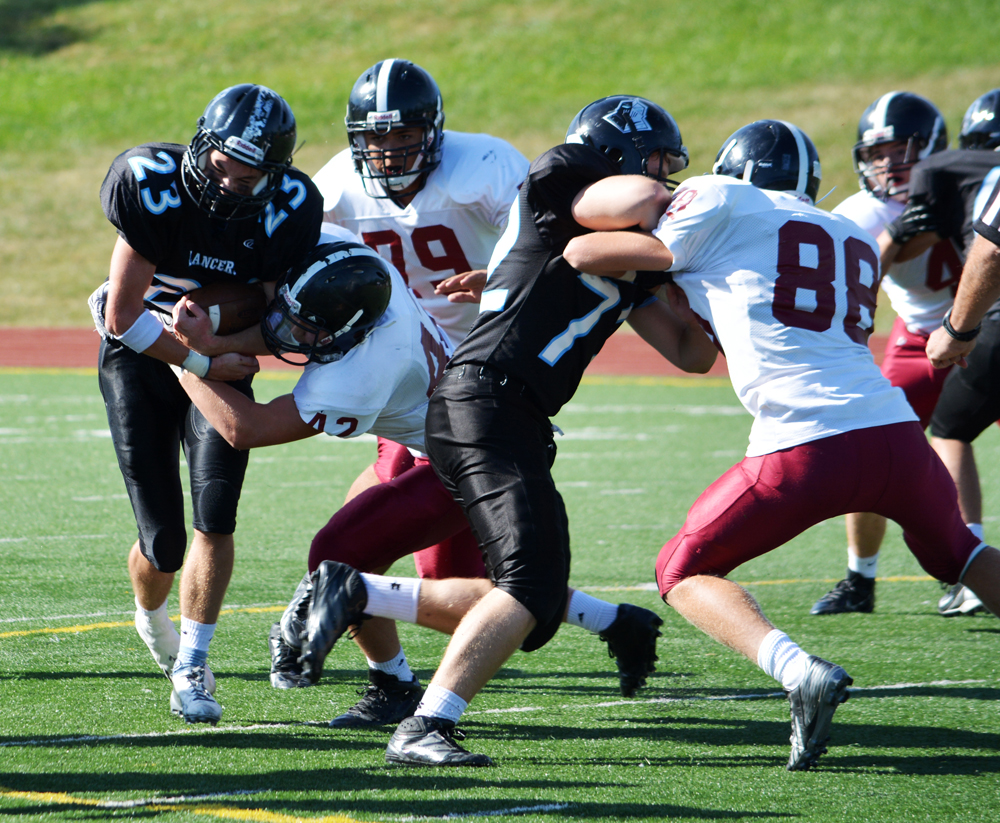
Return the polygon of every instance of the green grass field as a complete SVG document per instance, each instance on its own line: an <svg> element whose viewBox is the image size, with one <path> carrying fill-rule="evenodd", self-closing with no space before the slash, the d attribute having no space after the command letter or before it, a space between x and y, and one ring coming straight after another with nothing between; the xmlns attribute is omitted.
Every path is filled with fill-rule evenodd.
<svg viewBox="0 0 1000 823"><path fill-rule="evenodd" d="M125 555L136 535L93 373L0 370L0 818L21 821L127 820L366 821L512 817L529 821L996 821L1000 799L1000 625L988 615L945 621L934 611L940 588L922 573L892 525L883 548L876 614L812 618L807 609L844 573L844 519L822 523L790 544L736 571L773 620L808 650L842 663L856 680L852 698L837 714L831 751L816 772L787 774L788 705L761 671L688 626L660 602L652 585L654 558L700 492L743 453L750 423L727 384L714 380L588 380L557 421L565 431L554 472L571 514L574 586L657 610L665 618L658 673L635 700L621 699L605 646L579 629L564 629L540 653L515 655L462 718L470 748L495 758L498 769L398 771L383 764L387 732L333 732L325 722L356 701L364 660L346 640L330 656L322 685L288 694L269 687L266 633L300 578L309 541L374 454L374 444L318 438L253 454L241 508L236 569L211 655L225 712L218 728L187 727L167 711L169 689L134 630ZM677 118L692 156L691 175L707 171L721 142L733 129L762 116L792 120L809 132L821 152L828 209L857 190L849 158L859 114L873 99L892 88L916 91L938 103L954 138L969 102L1000 83L1000 20L994 0L845 0L661 2L497 0L249 0L208 3L191 0L0 0L0 326L88 326L85 298L105 276L115 235L99 208L98 188L115 154L150 139L188 142L206 102L222 87L245 81L269 84L289 99L299 123L298 166L312 174L346 144L342 121L349 86L363 69L385 56L407 57L429 69L441 84L449 129L499 134L532 157L558 141L579 107L605 94L632 92L662 102ZM1000 431L993 428L977 441L988 539L1000 540L995 512L1000 511ZM438 662L446 638L404 625L400 630L411 664L425 683ZM258 397L287 392L292 378L265 373L257 381ZM393 571L412 574L411 560Z"/></svg>
<svg viewBox="0 0 1000 823"><path fill-rule="evenodd" d="M726 135L755 118L774 117L795 121L813 137L823 162L825 206L831 208L857 189L849 158L859 115L870 102L891 88L913 90L937 102L954 137L971 100L1000 84L1000 20L994 0L832 0L778 3L761 0L703 0L697 3L576 0L370 0L364 4L337 0L249 0L207 3L195 0L0 0L0 262L6 298L0 304L0 326L88 326L87 296L106 275L115 233L100 211L98 188L115 154L151 139L189 142L199 115L217 90L238 82L263 82L286 96L296 113L302 146L295 163L312 174L347 143L342 123L347 95L358 74L378 60L392 55L412 59L432 72L442 88L449 129L490 132L509 140L531 158L561 140L572 116L591 100L611 93L638 93L659 102L676 116L692 155L690 174L706 173Z"/></svg>
<svg viewBox="0 0 1000 823"><path fill-rule="evenodd" d="M513 816L525 820L995 821L1000 795L1000 627L992 616L942 620L933 607L941 590L918 568L892 524L883 551L876 614L814 618L807 609L844 571L843 518L827 522L733 574L759 598L769 616L808 650L842 663L856 680L851 700L837 713L831 750L815 773L786 773L788 709L775 684L754 666L695 631L662 604L652 588L652 562L701 490L743 454L750 423L727 384L715 379L589 379L557 420L563 431L555 473L570 512L574 560L571 583L604 598L652 607L665 618L658 672L636 699L622 699L604 645L582 630L564 627L543 651L515 655L462 718L469 748L489 754L500 764L491 770L397 770L383 764L388 731L333 732L324 723L353 703L362 682L360 653L345 640L331 653L321 686L289 693L269 687L266 634L301 575L310 537L340 503L350 481L374 455L374 443L317 438L253 454L241 506L236 570L210 656L225 714L218 728L187 727L167 711L169 689L132 627L132 600L124 560L135 533L93 373L0 370L0 552L0 816L27 821L113 820L382 821ZM445 637L404 625L400 630L411 664L425 683L439 660ZM1000 507L1000 481L990 469L1000 460L1000 431L991 428L977 443L987 513ZM292 377L265 372L256 383L261 399L289 391ZM989 517L986 536L997 538L996 517ZM410 560L394 571L413 573Z"/></svg>

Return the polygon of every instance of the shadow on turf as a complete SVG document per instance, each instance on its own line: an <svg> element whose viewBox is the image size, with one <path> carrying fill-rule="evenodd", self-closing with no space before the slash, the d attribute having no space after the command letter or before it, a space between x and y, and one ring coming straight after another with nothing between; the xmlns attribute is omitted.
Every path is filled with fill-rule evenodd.
<svg viewBox="0 0 1000 823"><path fill-rule="evenodd" d="M39 57L85 39L86 33L67 25L48 22L46 18L63 9L89 4L94 0L0 0L0 51L11 51Z"/></svg>
<svg viewBox="0 0 1000 823"><path fill-rule="evenodd" d="M567 793L594 791L601 787L590 781L554 780L511 780L499 770L332 769L305 771L277 771L242 777L223 774L148 774L133 772L113 774L31 775L0 773L0 787L18 791L75 795L144 794L148 800L213 793L322 793L323 799L268 799L239 796L209 800L215 807L222 801L228 809L291 815L363 815L400 816L407 819L453 815L460 806L460 816L507 814L513 805L529 809L547 806L569 819L660 820L675 818L714 820L799 817L795 813L768 811L733 811L660 803L576 802L567 799ZM52 802L30 806L31 814L64 813L68 808L81 809L77 804ZM487 789L506 799L495 800L441 795ZM134 818L157 816L163 812L138 806L116 811ZM391 799L394 793L427 792L427 799ZM0 817L24 815L25 807L0 809ZM88 810L87 817L106 816L114 807ZM371 793L372 799L358 798L359 793ZM190 803L193 812L202 804ZM350 797L337 796L342 791Z"/></svg>

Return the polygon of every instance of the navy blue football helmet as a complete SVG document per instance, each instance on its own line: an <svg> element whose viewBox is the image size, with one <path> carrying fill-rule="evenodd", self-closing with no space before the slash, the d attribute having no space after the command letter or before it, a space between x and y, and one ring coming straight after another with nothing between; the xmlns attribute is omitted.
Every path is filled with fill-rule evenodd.
<svg viewBox="0 0 1000 823"><path fill-rule="evenodd" d="M979 97L971 104L964 117L958 140L959 147L963 149L980 149L995 150L1000 149L1000 89L994 89Z"/></svg>
<svg viewBox="0 0 1000 823"><path fill-rule="evenodd" d="M421 67L409 61L398 59L385 59L368 68L356 81L349 96L345 121L351 150L357 172L361 175L367 194L377 198L391 197L419 183L410 194L422 188L428 173L440 164L444 135L444 114L440 91L433 77ZM388 134L391 130L417 128L422 132L421 138L413 144L393 150L391 155L380 149L368 149L363 133Z"/></svg>
<svg viewBox="0 0 1000 823"><path fill-rule="evenodd" d="M791 123L775 120L759 120L740 128L727 139L718 153L712 169L713 173L738 178L762 189L793 192L815 202L821 180L821 169L818 153L811 139L800 129Z"/></svg>
<svg viewBox="0 0 1000 823"><path fill-rule="evenodd" d="M616 95L600 99L582 108L570 123L565 139L565 143L581 143L599 150L619 165L624 174L640 174L653 177L663 183L668 183L667 177L686 168L689 162L689 156L676 121L666 110L651 101L637 96ZM651 176L648 167L649 159L656 151L661 153L660 173ZM671 188L675 187L674 181L669 181Z"/></svg>
<svg viewBox="0 0 1000 823"><path fill-rule="evenodd" d="M389 266L374 250L361 244L340 241L318 245L300 264L289 269L277 283L275 295L261 323L262 335L269 351L279 359L298 365L308 362L328 363L338 360L366 339L378 324L389 304L392 287ZM287 354L301 355L305 360L288 359Z"/></svg>
<svg viewBox="0 0 1000 823"><path fill-rule="evenodd" d="M882 200L906 193L909 183L890 183L890 190L884 190L876 179L878 174L887 175L891 181L893 176L907 171L918 161L947 148L948 140L947 128L943 116L931 102L920 96L909 92L892 91L881 96L866 108L859 121L856 142L852 150L853 169L858 176L860 187ZM907 142L904 161L894 163L878 162L872 159L880 154L878 147L897 142Z"/></svg>
<svg viewBox="0 0 1000 823"><path fill-rule="evenodd" d="M182 163L182 180L186 191L199 206L210 215L229 220L247 219L258 216L280 188L285 172L290 165L296 141L296 121L289 106L280 95L263 85L241 84L222 90L209 104L198 123L198 129L185 154ZM264 173L251 194L236 193L218 184L206 172L209 152L214 149L239 162L260 170Z"/></svg>

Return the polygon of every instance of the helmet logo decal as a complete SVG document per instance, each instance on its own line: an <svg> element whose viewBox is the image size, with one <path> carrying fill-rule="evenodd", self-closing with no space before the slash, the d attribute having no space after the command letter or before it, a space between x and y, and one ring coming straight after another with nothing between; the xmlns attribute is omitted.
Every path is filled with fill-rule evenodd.
<svg viewBox="0 0 1000 823"><path fill-rule="evenodd" d="M252 113L248 118L243 134L243 140L252 141L260 137L263 132L275 103L274 93L262 87L255 101Z"/></svg>
<svg viewBox="0 0 1000 823"><path fill-rule="evenodd" d="M866 144L875 144L883 142L892 142L895 140L894 131L894 125L887 125L882 127L866 129L863 134L862 139Z"/></svg>
<svg viewBox="0 0 1000 823"><path fill-rule="evenodd" d="M605 115L602 119L624 134L636 131L653 131L647 119L648 106L639 99L621 101L614 112Z"/></svg>
<svg viewBox="0 0 1000 823"><path fill-rule="evenodd" d="M367 124L373 127L400 122L401 118L400 111L397 109L390 111L372 111L367 113Z"/></svg>
<svg viewBox="0 0 1000 823"><path fill-rule="evenodd" d="M224 146L227 150L227 153L231 153L235 155L240 155L252 161L252 163L261 163L264 159L264 153L263 149L255 145L236 135L231 135L225 141Z"/></svg>
<svg viewBox="0 0 1000 823"><path fill-rule="evenodd" d="M987 121L990 121L994 119L994 112L987 110L980 110L971 113L970 119L972 124L976 124Z"/></svg>

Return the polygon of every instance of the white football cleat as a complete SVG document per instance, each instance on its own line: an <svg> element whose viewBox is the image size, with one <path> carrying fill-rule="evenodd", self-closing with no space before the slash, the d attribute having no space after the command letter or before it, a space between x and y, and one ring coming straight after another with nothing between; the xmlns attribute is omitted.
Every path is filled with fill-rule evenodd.
<svg viewBox="0 0 1000 823"><path fill-rule="evenodd" d="M221 717L222 708L206 688L205 680L206 668L202 666L187 666L179 669L170 676L173 687L170 698L170 707L173 714L183 717L188 724L206 722L216 725Z"/></svg>
<svg viewBox="0 0 1000 823"><path fill-rule="evenodd" d="M154 660L169 681L180 646L180 636L174 623L164 615L163 620L158 622L150 621L143 611L137 609L135 617L135 625L137 632L148 648ZM204 681L205 688L210 694L214 694L216 690L215 676L206 665Z"/></svg>

